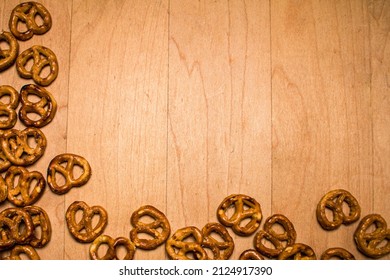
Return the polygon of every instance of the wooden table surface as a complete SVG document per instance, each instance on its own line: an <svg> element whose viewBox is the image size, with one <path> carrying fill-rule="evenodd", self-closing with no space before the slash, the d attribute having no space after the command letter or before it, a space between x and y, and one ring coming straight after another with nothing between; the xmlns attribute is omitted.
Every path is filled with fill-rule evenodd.
<svg viewBox="0 0 390 280"><path fill-rule="evenodd" d="M131 213L143 205L150 204L164 212L169 220L173 231L186 226L202 227L208 222L217 222L216 209L226 196L236 193L251 195L261 204L263 219L280 212L292 221L297 232L297 242L309 244L319 256L328 247L344 247L360 259L365 258L356 248L353 238L357 223L331 231L322 230L316 219L315 210L321 197L331 189L341 188L350 191L360 203L362 214L379 213L390 223L390 2L367 0L336 1L254 0L45 0L40 2L52 13L53 27L48 33L19 44L22 51L37 43L49 47L57 56L60 66L59 77L47 88L57 100L58 110L54 120L42 129L49 143L44 156L29 169L46 173L49 162L55 155L67 152L81 155L88 160L92 168L92 177L86 185L62 195L56 195L47 188L37 204L48 212L53 228L52 239L46 247L37 251L43 259L88 259L88 244L77 243L70 235L65 223L65 211L73 201L82 200L91 205L101 205L108 211L108 224L104 233L114 237L129 236ZM14 66L0 74L0 83L18 88L33 81L19 78ZM8 21L12 10L21 0L0 1L0 28L8 31ZM232 259L236 259L243 250L253 248L253 237L240 237L229 230L236 244ZM152 251L137 250L135 259L167 259L162 246ZM11 205L3 202L0 210ZM23 128L19 121L16 128Z"/></svg>

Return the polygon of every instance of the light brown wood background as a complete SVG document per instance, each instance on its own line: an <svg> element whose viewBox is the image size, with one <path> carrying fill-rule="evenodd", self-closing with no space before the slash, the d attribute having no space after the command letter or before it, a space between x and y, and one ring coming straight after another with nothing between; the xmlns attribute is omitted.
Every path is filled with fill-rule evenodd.
<svg viewBox="0 0 390 280"><path fill-rule="evenodd" d="M87 185L61 196L54 194L47 188L42 198L37 204L47 209L53 226L53 236L48 246L38 251L42 259L88 259L88 245L75 242L68 232L64 218L67 207L75 200L82 200L91 205L102 205L109 213L109 223L104 233L116 237L129 235L131 213L143 205L152 204L166 214L173 230L192 225L201 228L208 222L217 221L215 212L220 202L231 193L243 193L255 197L261 205L264 218L276 213L284 213L294 224L298 234L297 241L311 245L319 256L326 248L340 246L349 250L359 259L365 259L356 249L352 235L358 223L331 232L323 231L315 219L315 208L322 195L334 188L345 188L359 200L363 215L378 213L390 222L390 2L383 0L317 1L196 0L41 0L53 17L53 27L48 33L20 43L21 51L35 44L47 46L57 54L61 70L56 81L48 87L57 100L59 107L56 117L43 131L48 139L48 148L43 158L31 168L45 173L49 162L55 155L66 152L80 154L90 162L94 173ZM0 28L7 31L10 12L21 0L0 1ZM0 84L9 84L18 89L29 82L18 77L13 67L0 74ZM244 249L252 248L253 236L246 238L236 236L230 231L235 240L236 246L232 259L236 259ZM135 259L166 259L164 247L151 251L137 250ZM0 209L10 206L4 203Z"/></svg>

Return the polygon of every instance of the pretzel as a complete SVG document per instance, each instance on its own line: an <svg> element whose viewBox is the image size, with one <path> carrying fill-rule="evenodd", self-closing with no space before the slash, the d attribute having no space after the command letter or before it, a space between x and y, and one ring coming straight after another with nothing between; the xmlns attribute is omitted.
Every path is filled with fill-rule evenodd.
<svg viewBox="0 0 390 280"><path fill-rule="evenodd" d="M9 45L9 49L5 49L5 50L1 49L1 45L0 48L0 72L5 70L11 66L12 66L16 59L18 55L19 51L19 45L17 41L13 35L9 32L3 30L0 34L0 42L4 41Z"/></svg>
<svg viewBox="0 0 390 280"><path fill-rule="evenodd" d="M45 33L50 29L52 25L52 21L51 16L47 9L41 4L36 2L27 2L17 5L13 10L9 22L9 26L11 31L18 40L25 41L31 38L34 34L41 35ZM18 25L20 21L26 25L27 30L23 32L18 30ZM38 25L35 19L38 14L42 18L43 22L41 25Z"/></svg>
<svg viewBox="0 0 390 280"><path fill-rule="evenodd" d="M295 229L293 225L289 219L283 215L279 214L275 214L267 219L264 224L264 229L256 233L254 240L254 248L262 254L270 258L275 258L282 252L285 247L290 246L294 244L296 239L296 233ZM272 228L275 224L279 224L284 229L283 233L279 233L275 232ZM262 240L266 239L273 244L274 248L270 248L265 245Z"/></svg>
<svg viewBox="0 0 390 280"><path fill-rule="evenodd" d="M21 260L23 259L19 256L23 254L25 255L31 260L40 260L40 258L38 254L34 248L28 245L17 245L11 250L10 255L2 259L7 260Z"/></svg>
<svg viewBox="0 0 390 280"><path fill-rule="evenodd" d="M57 78L59 69L58 62L56 56L53 51L43 46L35 45L30 48L24 51L17 57L16 62L16 68L18 73L22 78L29 79L33 79L36 84L43 86L48 86ZM49 66L50 70L49 74L45 77L41 77L41 71L47 66ZM31 59L33 59L33 64L30 70L27 70L25 67L27 63Z"/></svg>
<svg viewBox="0 0 390 280"><path fill-rule="evenodd" d="M123 246L126 250L126 254L123 260L131 260L134 258L136 247L129 239L123 237L119 237L115 239L107 235L100 235L91 243L89 251L90 258L93 260L118 260L119 258L117 255L116 251L119 246ZM98 252L99 248L102 244L106 244L108 247L106 253L103 257L98 257Z"/></svg>
<svg viewBox="0 0 390 280"><path fill-rule="evenodd" d="M388 229L386 221L381 215L377 214L369 214L362 219L359 224L354 234L354 239L356 244L359 251L368 257L377 259L382 257L390 253L390 229ZM368 231L368 229L373 226L375 227L374 231Z"/></svg>
<svg viewBox="0 0 390 280"><path fill-rule="evenodd" d="M21 101L22 105L19 112L19 117L23 124L27 126L32 126L40 128L46 125L51 122L55 115L57 108L57 104L54 98L50 92L46 90L42 87L34 84L29 84L22 87L21 92ZM33 95L37 96L41 99L37 102L33 102L28 99L29 95ZM40 116L39 120L34 120L28 117L31 112Z"/></svg>
<svg viewBox="0 0 390 280"><path fill-rule="evenodd" d="M32 220L30 216L24 209L18 208L8 208L0 212L0 219L7 218L11 220L13 229L10 230L11 235L8 235L18 244L28 244L32 236L33 231L34 227ZM24 227L20 226L24 224Z"/></svg>
<svg viewBox="0 0 390 280"><path fill-rule="evenodd" d="M147 205L141 207L132 214L131 219L131 223L134 228L130 232L130 237L132 241L136 247L147 250L155 249L167 240L170 234L170 227L169 222L165 215L153 206ZM149 216L155 220L150 223L145 223L140 220L142 216ZM140 239L138 236L139 233L145 233L151 236L153 239Z"/></svg>
<svg viewBox="0 0 390 280"><path fill-rule="evenodd" d="M207 259L207 255L206 251L202 247L203 237L202 233L198 228L191 226L183 228L178 230L167 240L166 245L166 251L169 257L174 260L189 260L196 259L205 260ZM194 241L185 241L185 239L189 238L194 237ZM194 258L189 257L192 252Z"/></svg>
<svg viewBox="0 0 390 280"><path fill-rule="evenodd" d="M107 224L107 212L103 207L99 206L95 206L89 207L85 202L81 201L74 201L68 208L66 212L66 221L70 232L75 239L80 242L87 243L92 242L98 236L103 232ZM92 225L92 219L96 214L100 217L99 221L93 229ZM76 223L76 212L80 210L82 211L82 217L80 221Z"/></svg>
<svg viewBox="0 0 390 280"><path fill-rule="evenodd" d="M50 241L52 232L50 219L49 218L46 212L41 207L35 206L26 206L28 207L24 207L24 209L30 216L32 220L34 226L34 230L32 234L32 236L29 243L32 247L38 248L42 248L43 247ZM35 230L40 227L40 235L35 234Z"/></svg>
<svg viewBox="0 0 390 280"><path fill-rule="evenodd" d="M217 217L220 222L224 225L228 227L232 227L232 230L237 234L243 236L248 236L254 233L258 228L260 224L262 218L262 214L260 204L253 198L246 195L240 194L233 194L224 199L217 209ZM235 212L230 218L227 216L226 211L230 208L234 208ZM242 221L249 218L250 222L245 225L241 225ZM245 210L244 206L249 207Z"/></svg>
<svg viewBox="0 0 390 280"><path fill-rule="evenodd" d="M345 190L341 189L337 189L329 192L323 196L317 206L316 215L318 221L322 227L326 230L333 230L339 228L343 224L347 225L357 221L360 217L361 210L358 202L352 194ZM326 209L332 210L333 214L333 220L331 221L327 218L326 213ZM349 207L349 213L345 214L343 210L343 202L347 203Z"/></svg>
<svg viewBox="0 0 390 280"><path fill-rule="evenodd" d="M320 259L323 260L329 260L333 258L337 258L343 260L355 260L355 258L350 252L343 248L336 247L334 248L330 248L325 251L321 256Z"/></svg>
<svg viewBox="0 0 390 280"><path fill-rule="evenodd" d="M8 129L13 127L16 123L17 119L17 115L15 109L18 107L19 103L19 95L17 91L12 87L7 85L4 85L0 86L0 99L4 96L9 96L10 100L8 103L4 103L0 101L0 116L2 116L6 118L5 120L1 120L0 123L0 129Z"/></svg>
<svg viewBox="0 0 390 280"><path fill-rule="evenodd" d="M47 145L47 141L45 136L39 128L30 127L21 131L16 129L11 129L6 131L1 135L0 140L0 147L7 158L12 164L20 166L25 166L33 164L35 162L43 155ZM29 137L33 137L36 143L35 147L30 147L28 141Z"/></svg>
<svg viewBox="0 0 390 280"><path fill-rule="evenodd" d="M305 244L299 243L295 243L294 245L288 246L279 254L278 259L279 260L315 260L316 256L312 248L309 246Z"/></svg>
<svg viewBox="0 0 390 280"><path fill-rule="evenodd" d="M242 252L239 257L239 260L264 260L264 257L257 251L253 249L249 249Z"/></svg>
<svg viewBox="0 0 390 280"><path fill-rule="evenodd" d="M225 227L218 223L209 223L204 226L202 230L203 240L201 244L203 248L209 248L213 254L212 258L208 257L208 259L221 260L227 260L232 255L234 248L234 243L233 239L229 234ZM215 239L211 234L215 234L220 237L222 241Z"/></svg>
<svg viewBox="0 0 390 280"><path fill-rule="evenodd" d="M49 186L52 191L57 194L64 194L68 192L72 187L80 187L87 183L91 176L91 168L88 162L85 158L74 154L66 153L68 154L61 154L52 159L48 167L47 180ZM75 165L80 166L83 170L83 174L78 178L74 178L73 171ZM65 179L65 184L61 186L56 182L56 176L55 176L57 172L63 175ZM66 162L66 167L61 166Z"/></svg>
<svg viewBox="0 0 390 280"><path fill-rule="evenodd" d="M17 234L17 229L14 222L11 219L4 216L0 214L0 251L7 249L13 246L16 242L14 238Z"/></svg>
<svg viewBox="0 0 390 280"><path fill-rule="evenodd" d="M19 166L11 166L7 171L5 175L5 182L7 186L8 190L8 200L17 207L21 207L33 204L41 197L44 191L46 184L46 182L43 176L40 172L36 171L29 172L26 168ZM31 186L35 180L36 184L32 190ZM19 178L15 186L15 177L19 177Z"/></svg>
<svg viewBox="0 0 390 280"><path fill-rule="evenodd" d="M8 191L7 185L6 184L2 176L0 174L0 204L7 199Z"/></svg>

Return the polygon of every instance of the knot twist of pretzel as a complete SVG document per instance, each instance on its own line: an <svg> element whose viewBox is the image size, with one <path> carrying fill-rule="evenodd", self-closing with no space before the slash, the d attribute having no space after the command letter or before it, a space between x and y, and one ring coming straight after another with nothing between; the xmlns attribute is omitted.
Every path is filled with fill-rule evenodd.
<svg viewBox="0 0 390 280"><path fill-rule="evenodd" d="M4 85L0 86L0 98L1 98L5 96L9 96L9 100L11 100L7 103L4 103L0 101L0 116L6 117L5 118L5 120L1 120L0 123L0 129L7 129L11 128L15 125L17 120L17 116L16 111L15 111L19 104L19 95L17 91L12 87L7 85Z"/></svg>
<svg viewBox="0 0 390 280"><path fill-rule="evenodd" d="M134 228L130 232L130 237L135 246L142 249L148 250L155 249L167 240L170 234L170 225L168 220L164 214L153 206L147 205L141 207L132 214L131 219L131 223ZM144 233L150 235L153 239L142 239L138 237L138 233ZM148 216L154 219L149 223L145 223L140 220L144 216Z"/></svg>
<svg viewBox="0 0 390 280"><path fill-rule="evenodd" d="M249 196L241 194L233 194L224 199L217 209L217 217L220 222L224 225L228 227L232 227L232 230L237 234L243 236L248 236L252 234L259 228L262 217L262 214L260 204L253 198ZM234 208L234 214L230 217L228 217L227 212L230 208ZM251 219L248 223L242 226L242 222L247 219Z"/></svg>
<svg viewBox="0 0 390 280"><path fill-rule="evenodd" d="M207 248L210 249L213 255L212 257L208 256L208 259L221 260L227 260L232 255L234 248L234 243L233 239L228 232L225 227L218 223L207 223L202 229L203 240L201 244L203 248ZM220 237L220 241L212 236L214 234Z"/></svg>
<svg viewBox="0 0 390 280"><path fill-rule="evenodd" d="M9 255L3 258L3 260L22 260L22 258L20 257L22 254L27 256L29 260L40 260L40 257L36 251L32 246L26 245L16 245L16 246L12 248Z"/></svg>
<svg viewBox="0 0 390 280"><path fill-rule="evenodd" d="M264 258L259 252L254 249L249 249L242 252L239 257L239 260L264 260Z"/></svg>
<svg viewBox="0 0 390 280"><path fill-rule="evenodd" d="M315 253L311 247L305 244L299 243L295 243L294 245L288 246L279 254L278 259L279 260L316 260L316 256Z"/></svg>
<svg viewBox="0 0 390 280"><path fill-rule="evenodd" d="M70 232L75 239L80 242L87 243L91 242L101 235L105 228L107 224L107 212L103 207L99 206L95 206L89 207L85 202L81 201L74 201L68 208L66 212L66 220L68 228ZM99 220L95 227L92 226L92 219L95 215L99 216ZM80 221L76 222L76 214L79 210L83 213Z"/></svg>
<svg viewBox="0 0 390 280"><path fill-rule="evenodd" d="M0 72L5 70L11 66L15 61L18 55L19 51L19 45L17 41L13 35L9 32L3 30L0 34L0 42L6 42L6 44L10 46L9 47L8 49L2 49L1 45L0 47Z"/></svg>
<svg viewBox="0 0 390 280"><path fill-rule="evenodd" d="M380 258L390 253L390 229L388 229L386 221L381 215L377 214L369 214L362 219L359 224L354 234L354 239L356 244L359 251L365 255L371 258ZM375 229L372 231L368 230L372 225Z"/></svg>
<svg viewBox="0 0 390 280"><path fill-rule="evenodd" d="M119 258L116 251L119 246L123 246L126 250L126 254L123 258L123 260L131 260L134 258L136 247L128 238L123 237L119 237L115 239L107 235L100 235L91 243L89 251L90 258L93 260L119 260ZM104 256L99 256L98 253L99 248L102 244L106 244L108 247L106 252Z"/></svg>
<svg viewBox="0 0 390 280"><path fill-rule="evenodd" d="M357 221L360 217L361 210L358 202L352 194L345 190L340 189L336 189L329 192L322 197L317 207L316 213L317 219L320 224L324 229L329 230L333 230L339 228L343 224L347 225ZM333 220L329 220L326 214L326 209L331 210L333 214ZM344 201L349 207L349 214L344 213L343 209L343 205Z"/></svg>
<svg viewBox="0 0 390 280"><path fill-rule="evenodd" d="M25 2L18 5L13 9L9 22L9 26L11 31L18 40L25 41L31 38L34 34L41 35L45 33L50 29L52 25L52 21L51 16L47 9L43 5L39 3L30 1L31 2ZM27 31L19 31L18 26L21 21L26 27ZM36 16L40 16L43 22L39 26L36 21Z"/></svg>
<svg viewBox="0 0 390 280"><path fill-rule="evenodd" d="M350 252L343 248L337 247L333 248L330 248L325 251L321 256L320 259L323 260L329 260L334 258L344 260L355 260L355 257Z"/></svg>

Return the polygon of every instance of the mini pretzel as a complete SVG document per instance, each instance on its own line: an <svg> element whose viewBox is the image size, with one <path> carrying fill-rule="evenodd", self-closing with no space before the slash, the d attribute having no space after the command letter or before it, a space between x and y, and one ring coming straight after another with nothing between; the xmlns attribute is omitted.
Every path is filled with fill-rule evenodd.
<svg viewBox="0 0 390 280"><path fill-rule="evenodd" d="M170 227L169 222L165 215L153 206L147 205L141 207L132 214L131 219L131 223L134 228L130 232L130 237L133 243L139 248L147 250L155 249L167 240L170 234ZM144 216L149 216L155 220L150 223L143 223L140 219ZM140 239L138 236L139 233L145 233L151 236L153 239Z"/></svg>
<svg viewBox="0 0 390 280"><path fill-rule="evenodd" d="M202 230L203 240L201 244L203 248L209 248L213 254L212 258L208 257L208 259L221 260L227 260L232 255L234 248L234 243L233 239L228 232L225 227L218 223L209 223L204 226ZM219 236L223 241L216 240L212 235L213 233Z"/></svg>
<svg viewBox="0 0 390 280"><path fill-rule="evenodd" d="M52 94L42 87L34 84L30 84L22 87L21 92L21 101L22 105L19 112L19 116L21 121L27 126L42 127L46 125L51 122L55 115L57 108L57 104ZM28 95L35 95L41 99L37 102L33 102L28 99ZM40 116L39 120L34 120L28 117L31 112Z"/></svg>
<svg viewBox="0 0 390 280"><path fill-rule="evenodd" d="M242 252L239 257L239 260L264 260L264 257L257 251L253 249L249 249Z"/></svg>
<svg viewBox="0 0 390 280"><path fill-rule="evenodd" d="M58 62L54 52L47 48L43 46L34 45L30 48L24 51L17 57L16 62L16 68L18 73L22 78L29 79L33 79L36 84L43 86L48 86L57 78L59 69ZM48 75L45 77L41 77L41 71L47 66L49 66L50 70ZM33 59L33 64L30 70L27 70L25 67L27 63L31 59Z"/></svg>
<svg viewBox="0 0 390 280"><path fill-rule="evenodd" d="M41 248L43 247L50 241L52 232L50 219L49 218L47 214L41 207L35 206L26 206L28 207L24 207L24 209L30 216L32 220L34 227L34 231L30 240L29 244L33 247L37 248ZM38 229L36 228L40 228L40 236L35 234L35 229Z"/></svg>
<svg viewBox="0 0 390 280"><path fill-rule="evenodd" d="M279 214L276 214L266 219L264 226L264 230L260 230L255 236L254 241L254 245L257 251L266 256L270 258L276 258L283 251L285 247L290 246L294 244L296 239L296 232L293 225L289 219L283 215ZM283 229L283 233L279 233L275 232L272 228L276 224L281 225ZM269 241L273 244L274 248L269 248L261 241L265 239Z"/></svg>
<svg viewBox="0 0 390 280"><path fill-rule="evenodd" d="M12 234L12 237L16 243L21 244L26 244L30 241L34 228L32 220L30 216L24 209L18 208L7 208L0 213L0 217L5 217L13 221L11 226L15 228L11 230ZM25 225L22 229L21 225Z"/></svg>
<svg viewBox="0 0 390 280"><path fill-rule="evenodd" d="M177 230L167 241L166 244L166 251L169 257L174 260L191 260L193 259L189 256L192 252L194 259L205 260L207 259L207 252L203 249L201 245L203 241L203 236L201 232L198 228L191 226ZM194 241L185 241L185 239L189 238L194 237Z"/></svg>
<svg viewBox="0 0 390 280"><path fill-rule="evenodd" d="M355 258L350 252L343 248L336 247L334 248L330 248L325 251L321 256L320 259L323 260L329 260L335 258L343 260L355 260Z"/></svg>
<svg viewBox="0 0 390 280"><path fill-rule="evenodd" d="M123 260L132 260L134 257L136 248L134 244L128 239L123 237L119 237L115 239L107 235L101 235L96 238L90 246L89 253L91 260L117 260L119 259L117 255L116 250L119 246L124 246L126 250L126 254ZM98 253L99 247L103 244L109 245L108 246L106 254L102 257L98 257Z"/></svg>
<svg viewBox="0 0 390 280"><path fill-rule="evenodd" d="M354 234L354 239L356 244L359 251L368 257L373 258L380 258L390 253L390 229L388 229L386 221L381 215L377 214L371 214L364 217L360 222ZM367 231L371 226L375 227L374 231Z"/></svg>
<svg viewBox="0 0 390 280"><path fill-rule="evenodd" d="M19 207L23 207L35 203L42 195L46 186L46 182L43 176L40 172L36 171L29 172L26 168L19 166L11 166L7 171L5 175L5 182L8 188L8 200L14 205ZM32 190L31 184L36 180L36 184ZM19 177L16 186L15 183L15 177Z"/></svg>
<svg viewBox="0 0 390 280"><path fill-rule="evenodd" d="M21 166L25 166L33 164L35 162L43 155L47 145L47 141L45 136L42 131L38 129L33 127L29 127L21 131L16 129L11 129L6 131L1 135L0 140L0 147L5 155L9 161L15 165ZM33 137L37 145L33 148L29 146L28 138Z"/></svg>
<svg viewBox="0 0 390 280"><path fill-rule="evenodd" d="M279 254L278 259L279 260L315 260L316 256L313 250L310 246L300 243L295 243L294 245L288 246Z"/></svg>
<svg viewBox="0 0 390 280"><path fill-rule="evenodd" d="M9 45L9 49L4 50L0 48L0 72L5 70L11 66L15 61L18 55L19 51L19 45L17 41L13 35L9 32L3 30L0 34L0 42L4 41Z"/></svg>
<svg viewBox="0 0 390 280"><path fill-rule="evenodd" d="M72 187L80 187L87 183L91 176L91 168L87 160L80 156L67 153L69 154L61 154L52 159L49 165L47 176L47 181L50 188L54 193L59 194L64 194L68 192ZM83 170L83 174L78 178L74 178L73 170L75 165L80 166ZM65 179L65 183L61 187L56 181L56 176L55 176L57 172L63 175ZM64 163L66 163L66 167L61 166Z"/></svg>
<svg viewBox="0 0 390 280"><path fill-rule="evenodd" d="M27 2L17 5L13 10L9 22L9 26L11 31L18 40L26 41L31 38L34 34L41 35L47 32L51 28L52 24L52 20L50 14L46 8L42 4L35 2ZM22 32L18 30L18 23L21 22L25 24L27 29L26 31ZM41 25L38 25L35 19L38 14L42 18L43 22Z"/></svg>
<svg viewBox="0 0 390 280"><path fill-rule="evenodd" d="M317 219L320 224L324 229L329 230L333 230L339 228L343 224L347 225L357 221L360 217L361 210L358 202L355 197L352 196L352 194L345 190L340 189L336 189L329 192L322 197L317 207L316 213ZM332 210L333 214L333 220L331 221L327 218L326 213L326 209ZM345 214L343 210L343 202L347 203L350 209L348 214Z"/></svg>
<svg viewBox="0 0 390 280"><path fill-rule="evenodd" d="M258 228L260 224L262 217L261 208L259 203L253 198L246 195L240 194L233 194L224 199L217 209L217 216L219 221L224 225L228 227L232 227L232 230L237 234L243 236L248 236L254 233ZM230 208L234 208L235 212L230 218L227 216L226 211ZM245 225L241 225L242 221L249 218L250 222ZM249 207L245 210L244 206Z"/></svg>
<svg viewBox="0 0 390 280"><path fill-rule="evenodd" d="M19 256L23 254L24 254L31 260L40 260L40 258L38 254L34 248L28 245L16 245L11 251L9 256L5 257L4 260L21 260L23 259Z"/></svg>
<svg viewBox="0 0 390 280"><path fill-rule="evenodd" d="M0 174L0 204L7 199L8 191L7 185L6 184L2 176Z"/></svg>
<svg viewBox="0 0 390 280"><path fill-rule="evenodd" d="M7 85L4 85L0 86L0 99L4 96L9 96L10 100L9 103L4 103L0 101L0 116L4 116L6 119L0 121L0 129L8 129L13 127L16 123L17 119L17 115L15 109L18 107L19 103L19 95L17 91L12 87Z"/></svg>
<svg viewBox="0 0 390 280"><path fill-rule="evenodd" d="M97 236L101 235L105 228L107 224L107 213L105 209L100 206L95 206L89 207L85 202L79 201L74 201L68 208L66 212L66 221L70 232L75 239L80 242L87 243L91 242L98 237ZM96 214L100 218L97 224L93 229L92 224L92 219ZM76 223L76 212L80 210L82 211L82 217L80 221Z"/></svg>

